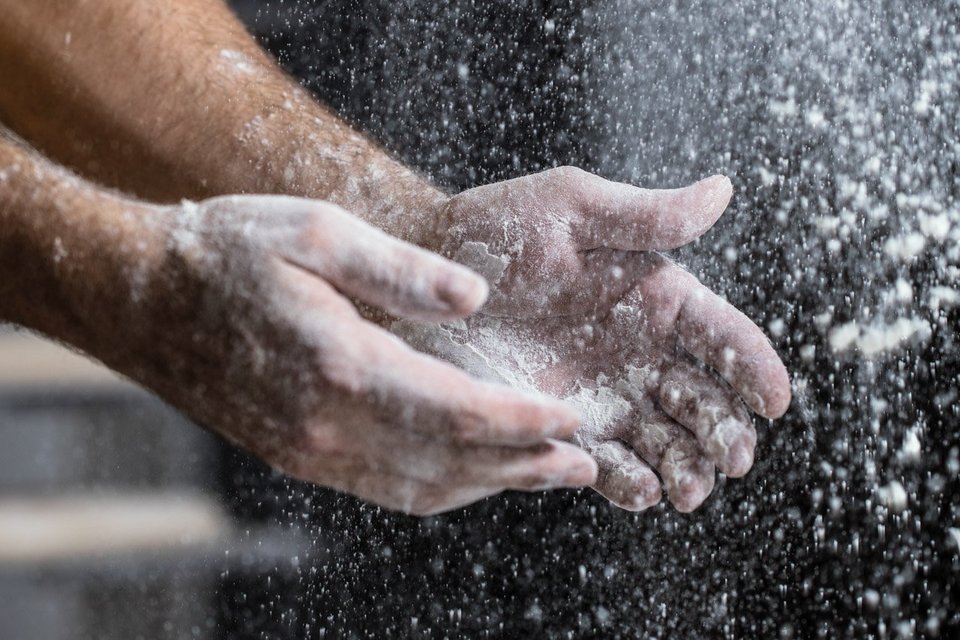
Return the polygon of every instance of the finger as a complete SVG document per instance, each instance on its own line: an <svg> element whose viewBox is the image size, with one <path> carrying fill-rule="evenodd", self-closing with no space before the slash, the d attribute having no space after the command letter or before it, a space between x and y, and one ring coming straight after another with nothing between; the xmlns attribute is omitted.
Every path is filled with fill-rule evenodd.
<svg viewBox="0 0 960 640"><path fill-rule="evenodd" d="M701 505L711 492L715 483L715 465L708 458L691 433L658 409L642 416L640 423L629 427L623 437L643 459L654 467L659 474L670 501L679 512L691 512Z"/></svg>
<svg viewBox="0 0 960 640"><path fill-rule="evenodd" d="M470 484L490 485L525 491L538 491L560 488L578 488L593 484L597 480L598 468L594 459L578 447L565 442L549 441L545 444L528 451L509 448L492 451L493 459L488 466L476 465L475 478L469 478ZM484 450L481 455L485 457L492 454Z"/></svg>
<svg viewBox="0 0 960 640"><path fill-rule="evenodd" d="M732 186L728 178L718 175L680 189L644 189L625 184L612 182L588 174L582 187L582 206L584 210L580 224L573 227L583 249L602 247L626 250L668 250L687 244L702 235L716 222L727 206L732 195Z"/></svg>
<svg viewBox="0 0 960 640"><path fill-rule="evenodd" d="M687 351L719 373L740 395L743 400L757 413L769 418L777 418L783 415L789 406L791 395L789 376L783 364L762 331L742 313L698 282L688 293L678 315L677 328L681 344Z"/></svg>
<svg viewBox="0 0 960 640"><path fill-rule="evenodd" d="M333 488L349 493L366 501L374 503L384 508L413 515L424 516L433 515L460 508L501 492L503 488L495 487L460 487L444 486L399 475L384 473L372 473L364 469L356 469L337 481L330 483Z"/></svg>
<svg viewBox="0 0 960 640"><path fill-rule="evenodd" d="M410 455L394 448L392 457L386 460L372 460L366 464L351 463L340 465L338 472L339 479L331 483L338 488L391 509L422 515L437 513L459 507L506 489L532 491L589 485L596 480L597 468L593 459L578 448L567 443L551 441L544 445L527 449L474 447L453 452L438 443L426 443Z"/></svg>
<svg viewBox="0 0 960 640"><path fill-rule="evenodd" d="M574 445L557 441L548 441L543 444L528 448L473 446L462 446L446 442L431 441L421 442L411 449L411 443L400 436L399 441L383 451L388 458L381 464L419 480L446 485L493 487L530 491L588 486L596 480L597 466L592 457Z"/></svg>
<svg viewBox="0 0 960 640"><path fill-rule="evenodd" d="M659 402L666 414L691 431L707 455L721 471L732 477L744 476L752 466L757 436L746 408L733 391L711 372L702 369L691 363L679 362L661 375L658 397Z"/></svg>
<svg viewBox="0 0 960 640"><path fill-rule="evenodd" d="M450 435L461 442L521 446L533 444L548 438L567 440L573 437L580 425L580 417L576 410L565 403L537 394L520 392L498 384L476 381L462 374L468 382L447 393L445 398L428 398L428 405L444 415L451 426ZM442 388L438 379L436 388Z"/></svg>
<svg viewBox="0 0 960 640"><path fill-rule="evenodd" d="M580 417L575 409L563 402L542 395L517 391L503 385L479 381L454 366L413 350L397 337L370 323L362 322L352 329L354 353L350 357L352 366L360 366L359 375L365 378L363 385L368 388L394 413L395 419L415 430L465 444L528 446L541 443L547 438L570 439L579 427Z"/></svg>
<svg viewBox="0 0 960 640"><path fill-rule="evenodd" d="M641 511L659 503L661 496L661 487L660 480L647 464L636 455L636 453L620 442L612 440L601 443L589 450L596 461L599 469L597 480L593 488L617 506L630 511Z"/></svg>
<svg viewBox="0 0 960 640"><path fill-rule="evenodd" d="M477 380L456 367L419 353L403 345L404 349L396 351L397 361L393 370L406 372L401 378L391 374L384 383L393 386L398 398L406 397L415 401L409 406L416 407L420 414L413 422L414 428L423 429L464 444L527 446L539 443L548 438L567 440L573 437L580 425L580 416L574 408L565 403L543 395L518 391L503 385ZM392 341L394 336L386 334Z"/></svg>
<svg viewBox="0 0 960 640"><path fill-rule="evenodd" d="M310 207L312 219L308 232L296 246L289 248L284 255L292 262L328 280L342 293L401 317L431 321L457 318L471 314L482 305L488 294L488 285L484 279L470 270L440 256L393 238L333 205L293 199L298 205Z"/></svg>
<svg viewBox="0 0 960 640"><path fill-rule="evenodd" d="M447 512L461 508L488 497L501 493L502 488L468 487L445 487L434 485L425 484L420 487L417 495L404 511L413 515L429 516Z"/></svg>

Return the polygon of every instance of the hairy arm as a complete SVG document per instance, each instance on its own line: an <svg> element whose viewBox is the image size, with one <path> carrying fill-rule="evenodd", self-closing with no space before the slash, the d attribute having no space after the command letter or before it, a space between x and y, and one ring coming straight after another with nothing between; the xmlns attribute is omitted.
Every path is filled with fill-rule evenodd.
<svg viewBox="0 0 960 640"><path fill-rule="evenodd" d="M82 180L52 165L0 127L0 275L0 320L21 324L82 348L92 348L95 332L92 328L105 322L105 315L117 310L95 303L99 292L114 291L132 276L137 264L145 265L156 258L158 247L144 229L133 233L143 220L136 220L122 198L106 191L81 188Z"/></svg>
<svg viewBox="0 0 960 640"><path fill-rule="evenodd" d="M0 95L0 120L51 158L98 182L159 203L233 193L280 193L320 199L335 203L394 236L425 246L437 246L435 218L445 196L309 96L268 57L221 0L85 0L0 0L0 73L6 88Z"/></svg>

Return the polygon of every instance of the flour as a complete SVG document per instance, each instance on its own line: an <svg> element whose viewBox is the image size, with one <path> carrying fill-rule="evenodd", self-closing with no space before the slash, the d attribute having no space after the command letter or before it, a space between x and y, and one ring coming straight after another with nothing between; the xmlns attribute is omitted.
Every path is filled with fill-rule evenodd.
<svg viewBox="0 0 960 640"><path fill-rule="evenodd" d="M948 529L948 534L950 539L957 549L957 551L960 551L960 528L950 527Z"/></svg>
<svg viewBox="0 0 960 640"><path fill-rule="evenodd" d="M916 463L920 461L922 453L922 446L916 429L911 429L905 434L902 446L899 455L900 459L909 463Z"/></svg>
<svg viewBox="0 0 960 640"><path fill-rule="evenodd" d="M485 278L491 286L498 285L510 263L510 257L502 255L496 255L490 252L487 243L469 241L463 243L453 257L454 260L472 269Z"/></svg>
<svg viewBox="0 0 960 640"><path fill-rule="evenodd" d="M901 513L906 510L908 503L908 497L903 485L898 481L894 480L879 489L878 493L881 503L888 507L893 513Z"/></svg>
<svg viewBox="0 0 960 640"><path fill-rule="evenodd" d="M220 58L232 64L235 69L245 74L249 74L253 72L253 65L247 56L243 53L239 51L227 49L220 50Z"/></svg>
<svg viewBox="0 0 960 640"><path fill-rule="evenodd" d="M473 376L491 382L508 385L521 390L533 390L533 382L522 372L513 371L498 365L476 347L465 342L467 331L466 323L459 321L441 324L422 324L400 319L391 325L390 331L403 339L411 346L420 351L431 354L457 366Z"/></svg>
<svg viewBox="0 0 960 640"><path fill-rule="evenodd" d="M589 449L615 424L630 413L632 408L630 402L609 386L598 386L595 390L580 386L575 394L564 399L577 409L581 415L582 425L577 435L578 443Z"/></svg>
<svg viewBox="0 0 960 640"><path fill-rule="evenodd" d="M884 250L890 257L904 261L908 261L918 256L924 249L926 245L926 240L925 236L917 232L910 232L902 235L889 238L884 244Z"/></svg>
<svg viewBox="0 0 960 640"><path fill-rule="evenodd" d="M893 350L909 340L913 339L926 340L931 336L931 328L929 322L919 317L901 317L889 324L881 323L862 325L857 322L846 323L831 330L828 337L832 351L841 352L855 347L868 357Z"/></svg>
<svg viewBox="0 0 960 640"><path fill-rule="evenodd" d="M433 355L455 365L479 379L506 385L525 392L539 393L545 391L544 379L559 359L558 353L529 335L529 328L514 321L477 314L468 321L457 321L440 324L424 324L403 320L393 322L389 329L415 349ZM650 385L658 382L659 374L653 367L628 365L615 380L601 373L593 380L579 380L559 396L578 410L582 421L577 437L578 444L589 450L612 436L639 403L649 403Z"/></svg>
<svg viewBox="0 0 960 640"><path fill-rule="evenodd" d="M179 207L176 211L176 219L177 223L170 237L170 241L175 248L185 253L196 251L199 246L200 240L199 235L201 226L204 220L199 204L188 200L182 200Z"/></svg>
<svg viewBox="0 0 960 640"><path fill-rule="evenodd" d="M960 304L960 291L946 286L932 286L929 291L929 300L928 305L931 310L938 312L941 308Z"/></svg>

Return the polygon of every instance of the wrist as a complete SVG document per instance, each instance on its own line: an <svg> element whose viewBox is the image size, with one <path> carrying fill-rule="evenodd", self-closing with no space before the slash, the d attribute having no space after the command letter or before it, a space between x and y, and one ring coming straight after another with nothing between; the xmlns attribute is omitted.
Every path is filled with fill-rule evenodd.
<svg viewBox="0 0 960 640"><path fill-rule="evenodd" d="M123 342L117 329L122 326L134 295L131 289L157 259L163 245L154 208L101 191L52 166L30 152L19 148L15 163L0 162L7 172L0 193L0 318L68 343L101 358L101 345Z"/></svg>
<svg viewBox="0 0 960 640"><path fill-rule="evenodd" d="M389 228L383 229L392 235L412 244L436 253L441 251L449 224L447 213L450 196L429 184L425 184L418 190L412 189L397 205L397 211L383 213L382 218L388 222Z"/></svg>

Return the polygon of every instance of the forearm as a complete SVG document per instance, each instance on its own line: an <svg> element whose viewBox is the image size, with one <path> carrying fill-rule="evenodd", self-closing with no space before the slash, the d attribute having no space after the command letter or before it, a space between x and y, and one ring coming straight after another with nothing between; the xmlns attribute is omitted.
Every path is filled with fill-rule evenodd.
<svg viewBox="0 0 960 640"><path fill-rule="evenodd" d="M50 163L8 135L0 127L0 321L16 323L84 348L91 348L102 327L111 325L109 316L121 313L117 302L129 300L128 283L135 265L148 263L157 252L141 229L144 219L138 204L95 188Z"/></svg>
<svg viewBox="0 0 960 640"><path fill-rule="evenodd" d="M445 196L312 99L277 67L220 0L166 0L148 3L137 0L102 0L92 3L39 0L28 3L0 0L0 8L7 16L0 28L0 72L8 88L0 96L0 118L49 156L100 182L158 202L244 192L293 194L331 201L394 235L425 246L436 246L436 213Z"/></svg>

